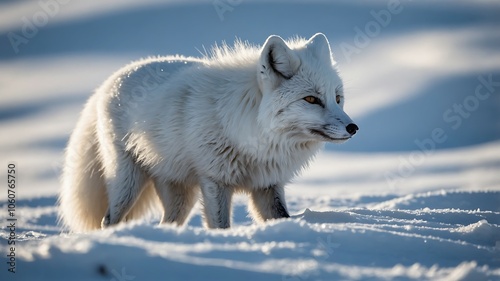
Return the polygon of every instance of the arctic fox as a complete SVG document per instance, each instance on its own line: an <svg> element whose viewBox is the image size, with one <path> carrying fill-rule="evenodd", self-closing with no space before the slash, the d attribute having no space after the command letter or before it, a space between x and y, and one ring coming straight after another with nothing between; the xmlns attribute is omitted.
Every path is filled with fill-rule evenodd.
<svg viewBox="0 0 500 281"><path fill-rule="evenodd" d="M234 192L246 192L249 196L249 210L255 222L289 217L285 201L284 188L309 162L325 142L342 143L352 137L358 128L343 110L344 100L343 85L336 68L327 38L319 32L308 40L297 38L286 42L278 36L270 36L261 48L240 42L231 48L226 45L214 48L211 55L200 58L173 56L151 58L132 63L115 73L90 97L70 138L66 152L60 199L60 219L71 231L84 231L102 228L142 216L158 207L163 209L162 223L184 224L201 193L205 226L209 228L229 228L231 219L231 198Z"/></svg>

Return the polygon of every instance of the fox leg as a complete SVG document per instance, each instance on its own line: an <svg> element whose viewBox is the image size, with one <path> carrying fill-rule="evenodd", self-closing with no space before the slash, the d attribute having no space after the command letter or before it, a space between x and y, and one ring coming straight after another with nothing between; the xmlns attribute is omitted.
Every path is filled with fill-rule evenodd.
<svg viewBox="0 0 500 281"><path fill-rule="evenodd" d="M221 184L209 179L201 180L201 188L203 200L204 213L205 223L208 228L229 228L231 219L231 200L233 192L232 188Z"/></svg>
<svg viewBox="0 0 500 281"><path fill-rule="evenodd" d="M285 218L290 217L287 210L286 205L284 193L284 187L280 185L273 185L267 188L252 190L250 194L250 204L249 209L252 216L256 221L265 221L270 219Z"/></svg>
<svg viewBox="0 0 500 281"><path fill-rule="evenodd" d="M194 187L171 183L164 183L156 181L155 186L156 191L163 205L164 211L161 221L161 223L175 223L180 226L184 224L197 200L198 190Z"/></svg>
<svg viewBox="0 0 500 281"><path fill-rule="evenodd" d="M106 214L103 219L101 224L102 228L113 225L125 220L126 216L135 204L144 187L147 178L142 170L134 162L129 155L119 155L115 163L110 163L111 165L105 166L104 170L106 185L106 189L108 196L108 208Z"/></svg>

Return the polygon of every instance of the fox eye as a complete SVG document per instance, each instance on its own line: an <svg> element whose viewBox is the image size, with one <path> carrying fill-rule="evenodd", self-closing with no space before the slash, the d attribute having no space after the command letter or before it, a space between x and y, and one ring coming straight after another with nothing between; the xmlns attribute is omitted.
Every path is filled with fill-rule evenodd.
<svg viewBox="0 0 500 281"><path fill-rule="evenodd" d="M319 101L316 97L312 96L308 96L303 99L309 103L314 104L320 103L319 102Z"/></svg>
<svg viewBox="0 0 500 281"><path fill-rule="evenodd" d="M341 100L341 96L340 95L336 95L336 100L337 104L340 104Z"/></svg>

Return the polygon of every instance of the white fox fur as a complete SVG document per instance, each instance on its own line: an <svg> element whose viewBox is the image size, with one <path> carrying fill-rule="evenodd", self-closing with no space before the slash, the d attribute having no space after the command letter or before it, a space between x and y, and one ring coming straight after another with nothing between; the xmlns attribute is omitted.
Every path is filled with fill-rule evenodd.
<svg viewBox="0 0 500 281"><path fill-rule="evenodd" d="M289 216L285 203L284 188L309 162L326 141L340 143L350 138L358 128L343 110L343 88L326 37L318 33L308 40L296 39L286 42L278 36L270 36L261 49L238 41L233 49L226 46L214 48L212 56L202 58L168 57L151 58L132 63L112 75L87 102L67 147L60 198L60 219L71 231L84 231L96 229L139 217L162 206L163 210L162 222L182 225L186 220L201 191L206 226L210 228L225 228L230 226L231 196L236 190L250 194L250 211L257 222Z"/></svg>

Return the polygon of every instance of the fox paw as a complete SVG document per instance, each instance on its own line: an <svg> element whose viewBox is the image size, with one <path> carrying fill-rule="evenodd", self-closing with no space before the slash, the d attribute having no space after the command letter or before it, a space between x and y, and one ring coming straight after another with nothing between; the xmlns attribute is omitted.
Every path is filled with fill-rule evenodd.
<svg viewBox="0 0 500 281"><path fill-rule="evenodd" d="M108 212L108 214L104 216L101 222L101 227L102 229L107 228L110 224L110 215Z"/></svg>

